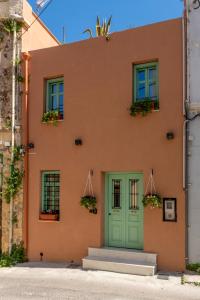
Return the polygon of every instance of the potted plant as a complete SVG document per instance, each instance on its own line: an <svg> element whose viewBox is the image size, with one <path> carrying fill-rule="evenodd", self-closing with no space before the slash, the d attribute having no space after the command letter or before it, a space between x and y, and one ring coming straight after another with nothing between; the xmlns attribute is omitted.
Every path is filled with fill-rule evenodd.
<svg viewBox="0 0 200 300"><path fill-rule="evenodd" d="M143 99L145 100L137 100L133 102L130 108L130 115L133 116L139 115L146 116L146 115L154 110L160 109L159 108L159 102L148 98Z"/></svg>
<svg viewBox="0 0 200 300"><path fill-rule="evenodd" d="M89 210L90 213L97 214L97 210L96 205L97 204L96 197L94 196L88 195L84 195L86 196L82 196L80 201L80 205L84 207Z"/></svg>
<svg viewBox="0 0 200 300"><path fill-rule="evenodd" d="M54 110L56 111L49 111L44 113L42 118L42 122L47 124L52 123L53 123L54 126L57 126L58 122L59 119L60 121L63 117L61 113L60 114L58 110Z"/></svg>
<svg viewBox="0 0 200 300"><path fill-rule="evenodd" d="M142 200L144 207L145 207L149 205L152 208L161 208L162 204L162 200L159 194L155 193L154 194L148 193L150 194L146 194L143 198L143 202Z"/></svg>
<svg viewBox="0 0 200 300"><path fill-rule="evenodd" d="M40 214L39 219L42 220L57 221L59 220L59 211L57 210L44 210L40 212Z"/></svg>

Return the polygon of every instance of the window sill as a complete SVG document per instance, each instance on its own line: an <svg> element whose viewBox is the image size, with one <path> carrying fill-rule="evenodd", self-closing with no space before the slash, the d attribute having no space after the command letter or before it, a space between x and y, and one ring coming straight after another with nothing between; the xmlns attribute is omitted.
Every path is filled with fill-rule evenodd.
<svg viewBox="0 0 200 300"><path fill-rule="evenodd" d="M64 121L64 119L60 119L55 121L51 121L45 122L43 121L40 123L48 125L48 124L52 124L56 123L54 122L59 123Z"/></svg>
<svg viewBox="0 0 200 300"><path fill-rule="evenodd" d="M48 214L40 213L39 218L40 221L51 221L56 222L54 221L59 221L59 214Z"/></svg>

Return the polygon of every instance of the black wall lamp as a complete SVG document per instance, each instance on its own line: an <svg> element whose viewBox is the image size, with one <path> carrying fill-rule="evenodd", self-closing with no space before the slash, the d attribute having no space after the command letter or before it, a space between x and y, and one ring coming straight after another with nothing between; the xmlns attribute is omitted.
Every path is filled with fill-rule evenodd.
<svg viewBox="0 0 200 300"><path fill-rule="evenodd" d="M34 149L35 146L34 143L28 143L27 148L30 149Z"/></svg>
<svg viewBox="0 0 200 300"><path fill-rule="evenodd" d="M168 132L166 133L166 137L169 141L170 140L174 139L174 133L172 132Z"/></svg>
<svg viewBox="0 0 200 300"><path fill-rule="evenodd" d="M77 139L76 138L74 142L76 146L78 146L82 145L82 139L78 138Z"/></svg>

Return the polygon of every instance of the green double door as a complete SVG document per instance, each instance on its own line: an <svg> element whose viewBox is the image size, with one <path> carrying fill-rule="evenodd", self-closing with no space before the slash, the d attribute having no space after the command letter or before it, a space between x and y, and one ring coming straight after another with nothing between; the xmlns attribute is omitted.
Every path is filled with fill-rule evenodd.
<svg viewBox="0 0 200 300"><path fill-rule="evenodd" d="M105 215L105 245L111 247L117 247L137 249L143 249L143 206L142 202L143 194L143 174L139 173L106 173L106 192Z"/></svg>

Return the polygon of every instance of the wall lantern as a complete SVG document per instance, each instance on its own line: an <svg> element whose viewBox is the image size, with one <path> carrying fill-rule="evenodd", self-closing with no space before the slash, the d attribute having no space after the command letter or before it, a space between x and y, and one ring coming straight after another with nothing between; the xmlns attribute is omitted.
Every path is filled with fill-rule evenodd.
<svg viewBox="0 0 200 300"><path fill-rule="evenodd" d="M82 139L78 138L77 139L76 138L74 142L76 146L78 146L82 145Z"/></svg>
<svg viewBox="0 0 200 300"><path fill-rule="evenodd" d="M163 198L163 221L172 222L176 222L177 220L177 211L176 198Z"/></svg>
<svg viewBox="0 0 200 300"><path fill-rule="evenodd" d="M166 133L166 137L169 141L170 140L174 139L174 133L172 132L168 132Z"/></svg>
<svg viewBox="0 0 200 300"><path fill-rule="evenodd" d="M28 143L27 148L30 149L34 149L35 146L34 143Z"/></svg>

